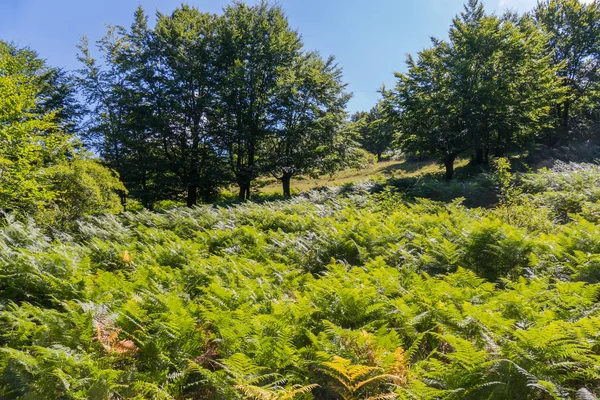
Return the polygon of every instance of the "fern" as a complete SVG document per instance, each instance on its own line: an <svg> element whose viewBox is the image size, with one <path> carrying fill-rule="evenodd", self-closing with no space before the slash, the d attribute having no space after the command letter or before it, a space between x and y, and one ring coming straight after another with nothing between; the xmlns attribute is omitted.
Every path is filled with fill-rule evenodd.
<svg viewBox="0 0 600 400"><path fill-rule="evenodd" d="M600 384L598 281L595 275L600 251L598 223L573 215L563 222L528 220L529 205L515 200L502 209L469 209L457 203L445 204L424 200L410 202L367 194L360 186L343 189L328 189L285 201L224 207L202 207L89 218L72 231L50 237L32 222L8 218L0 228L0 384L1 398L189 398L227 400L236 398L301 399L336 397L363 399L425 399L584 398L597 395Z"/></svg>
<svg viewBox="0 0 600 400"><path fill-rule="evenodd" d="M381 388L382 384L392 382L398 378L396 375L380 373L381 368L362 365L355 365L349 360L334 355L333 360L322 363L324 372L334 379L336 383L336 392L345 400L352 400L361 398L374 399L394 398L396 394L390 393L377 393Z"/></svg>

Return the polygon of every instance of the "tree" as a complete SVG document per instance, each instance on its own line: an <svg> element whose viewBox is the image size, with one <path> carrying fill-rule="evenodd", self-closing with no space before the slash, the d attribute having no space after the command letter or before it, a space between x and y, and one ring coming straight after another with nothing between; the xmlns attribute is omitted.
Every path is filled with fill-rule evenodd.
<svg viewBox="0 0 600 400"><path fill-rule="evenodd" d="M293 67L300 54L302 45L299 34L290 28L287 19L280 7L270 5L264 1L252 7L238 1L226 8L218 26L219 46L218 50L217 93L219 100L218 126L221 143L226 152L230 169L239 188L239 199L244 200L250 197L251 184L260 174L265 155L265 143L268 137L272 137L280 124L276 117L282 101L279 89L280 82Z"/></svg>
<svg viewBox="0 0 600 400"><path fill-rule="evenodd" d="M104 55L104 66L100 67L90 55L85 44L81 47L84 66L80 83L93 107L90 114L94 123L90 132L99 139L97 145L107 163L120 172L133 195L140 198L145 206L150 207L156 200L178 197L185 190L187 206L196 205L199 190L204 201L209 201L217 188L226 180L223 152L216 147L216 138L209 130L213 119L215 103L215 41L216 17L199 11L195 8L183 5L170 15L158 14L156 26L150 30L147 25L147 19L141 6L135 13L134 22L129 30L113 26L99 43L99 49Z"/></svg>
<svg viewBox="0 0 600 400"><path fill-rule="evenodd" d="M132 195L140 200L147 207L151 208L153 201L173 196L177 189L173 174L169 172L166 161L161 157L156 125L163 116L155 111L154 98L161 89L155 73L146 68L151 56L150 33L147 27L147 19L142 9L138 8L135 14L135 19L129 32L122 27L110 27L106 35L97 42L97 50L104 56L101 63L91 56L86 37L79 46L82 67L79 71L77 83L86 101L88 122L84 136L85 141L99 153L106 164L118 172Z"/></svg>
<svg viewBox="0 0 600 400"><path fill-rule="evenodd" d="M43 73L34 73L46 70L43 62L34 58L34 53L27 49L22 51L0 41L0 155L0 208L5 211L34 215L49 223L47 212L54 210L71 220L88 214L121 211L119 203L114 204L115 192L125 189L111 171L104 168L93 160L86 156L73 136L65 132L64 128L70 126L70 120L64 116L61 102L49 102L50 84L40 84L49 81L40 80ZM66 186L76 184L71 173L77 171L80 165L84 169L77 173L80 179L76 190L65 190ZM90 189L95 190L100 196L94 197L85 194ZM73 208L78 208L78 212L72 213ZM31 68L37 64L37 71Z"/></svg>
<svg viewBox="0 0 600 400"><path fill-rule="evenodd" d="M36 77L30 71L30 52L15 52L13 47L0 41L0 191L0 208L6 211L17 210L32 212L38 207L44 206L52 197L45 186L41 185L40 171L49 165L66 160L67 154L71 149L70 138L62 132L56 119L57 110L43 109Z"/></svg>
<svg viewBox="0 0 600 400"><path fill-rule="evenodd" d="M314 176L325 173L332 173L345 162L339 155L342 146L348 146L352 141L340 140L340 136L346 136L342 127L346 116L345 107L349 97L344 91L346 85L342 82L342 72L335 62L333 56L324 61L318 54L310 52L297 58L294 67L289 69L282 78L277 89L277 95L282 99L275 114L279 124L272 135L267 138L265 158L263 168L282 182L284 196L291 196L290 181L293 176L300 175Z"/></svg>
<svg viewBox="0 0 600 400"><path fill-rule="evenodd" d="M525 143L532 141L541 130L550 124L550 109L560 94L547 51L545 39L527 17L515 22L509 15L505 18L485 14L483 6L479 0L470 0L463 13L454 20L449 33L450 44L448 58L451 69L452 85L456 88L460 106L460 116L468 132L469 140L476 151L476 163L487 163L490 152L502 155L506 150L518 148Z"/></svg>
<svg viewBox="0 0 600 400"><path fill-rule="evenodd" d="M394 93L388 95L400 116L403 146L409 149L429 152L445 164L447 180L453 178L453 164L456 157L466 150L475 150L478 162L486 162L490 151L499 155L507 150L517 148L534 139L550 122L550 111L554 100L561 95L546 49L544 36L525 18L517 24L510 18L500 18L494 15L486 15L479 0L470 0L463 13L455 18L450 29L448 42L433 39L433 47L420 53L417 62L409 57L407 74L397 74L399 81Z"/></svg>
<svg viewBox="0 0 600 400"><path fill-rule="evenodd" d="M352 119L354 122L358 123L358 131L359 135L358 140L362 148L377 156L377 160L380 161L383 154L390 149L395 137L395 132L393 124L389 120L385 112L383 102L379 101L369 112L360 112L355 114Z"/></svg>
<svg viewBox="0 0 600 400"><path fill-rule="evenodd" d="M20 59L18 70L37 86L36 113L55 112L55 120L61 124L62 129L70 134L74 134L78 131L82 116L82 108L76 97L75 83L73 77L63 69L49 66L33 49L19 47L11 43L0 41L0 45L5 48L11 57Z"/></svg>
<svg viewBox="0 0 600 400"><path fill-rule="evenodd" d="M226 178L224 152L217 147L217 139L211 129L214 125L216 101L216 46L218 45L216 36L217 20L215 16L184 5L173 12L171 16L159 15L153 36L156 59L148 68L157 67L162 90L154 100L159 109L159 119L164 155L186 189L188 207L197 204L197 192L200 188L204 202L210 201L216 188L222 185Z"/></svg>
<svg viewBox="0 0 600 400"><path fill-rule="evenodd" d="M593 112L597 105L593 101L600 91L600 2L594 1L587 3L576 0L546 0L538 4L533 13L536 22L546 34L549 46L548 50L553 64L557 68L556 75L566 90L566 95L561 102L557 103L554 110L556 120L554 136L549 137L550 144L572 137L573 128L585 129L592 118Z"/></svg>
<svg viewBox="0 0 600 400"><path fill-rule="evenodd" d="M434 47L419 52L416 60L410 55L407 60L408 71L404 74L396 74L398 81L395 90L385 93L385 99L393 104L387 107L395 112L395 120L398 124L401 131L400 144L403 150L415 152L425 152L435 157L444 164L446 170L445 176L448 181L454 177L454 162L457 156L470 147L467 141L467 133L460 120L460 110L458 105L456 92L452 90L450 72L445 58L448 44L434 40Z"/></svg>
<svg viewBox="0 0 600 400"><path fill-rule="evenodd" d="M263 2L253 7L239 2L226 8L222 17L204 13L183 4L170 15L158 14L155 28L149 28L143 10L138 8L131 28L112 27L97 46L103 56L101 65L90 54L85 40L80 47L84 67L80 73L79 83L90 105L89 136L108 165L118 171L131 193L149 208L157 199L178 198L185 192L188 206L196 205L199 193L205 203L210 201L219 188L232 182L238 185L240 199L249 199L252 182L261 175L278 174L288 191L291 176L332 171L343 163L345 142L337 137L343 132L344 109L349 96L345 94L340 71L332 58L324 60L317 55L303 50L299 34L291 29L280 7Z"/></svg>

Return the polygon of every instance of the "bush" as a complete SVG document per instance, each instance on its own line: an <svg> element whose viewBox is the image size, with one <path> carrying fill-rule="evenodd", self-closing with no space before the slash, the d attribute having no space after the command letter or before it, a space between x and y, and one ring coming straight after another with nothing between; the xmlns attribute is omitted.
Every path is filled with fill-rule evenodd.
<svg viewBox="0 0 600 400"><path fill-rule="evenodd" d="M519 179L522 190L539 206L548 207L559 222L567 222L570 218L570 214L579 214L585 209L591 209L600 199L600 167L593 164L581 164L557 162L552 170L543 169L537 173L522 174Z"/></svg>
<svg viewBox="0 0 600 400"><path fill-rule="evenodd" d="M533 247L533 243L528 237L525 231L496 221L485 220L473 224L473 229L467 234L464 259L464 266L471 269L489 281L495 281L502 277L517 277L521 275L529 263L529 257Z"/></svg>
<svg viewBox="0 0 600 400"><path fill-rule="evenodd" d="M36 219L44 225L64 227L85 216L110 213L115 214L123 211L120 195L124 196L127 191L114 172L100 165L96 160L76 159L68 163L56 165L44 170L44 176L53 198L46 208L42 208L36 215Z"/></svg>

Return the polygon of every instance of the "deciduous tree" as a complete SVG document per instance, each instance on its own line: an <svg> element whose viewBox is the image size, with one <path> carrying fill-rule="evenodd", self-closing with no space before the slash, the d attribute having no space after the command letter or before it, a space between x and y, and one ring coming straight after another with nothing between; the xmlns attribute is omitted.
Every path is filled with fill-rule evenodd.
<svg viewBox="0 0 600 400"><path fill-rule="evenodd" d="M53 69L46 69L44 62L36 58L35 53L27 49L20 49L0 41L0 209L23 215L36 215L39 221L49 224L67 220L71 222L84 215L121 211L117 193L126 190L113 173L88 156L74 137L64 130L72 127L68 112L64 112L65 101L59 101L60 86L52 86L57 82L47 78L46 72L52 74Z"/></svg>
<svg viewBox="0 0 600 400"><path fill-rule="evenodd" d="M347 140L340 138L346 132L343 128L346 116L345 107L350 96L345 91L345 85L342 80L342 72L332 56L324 60L316 53L311 52L298 57L294 62L294 66L286 71L279 84L277 95L281 100L275 115L278 122L273 134L266 141L266 150L263 168L282 182L284 196L291 196L290 181L293 176L300 175L316 176L325 173L332 173L345 163L340 153L344 147L353 144Z"/></svg>
<svg viewBox="0 0 600 400"><path fill-rule="evenodd" d="M382 155L391 148L395 137L395 129L384 109L383 102L379 101L369 112L359 112L352 116L353 121L357 123L358 133L358 141L362 148L377 156L378 161L381 160Z"/></svg>
<svg viewBox="0 0 600 400"><path fill-rule="evenodd" d="M546 34L549 46L548 50L553 64L557 68L556 75L566 90L566 96L554 106L554 114L556 119L555 126L555 134L548 137L549 144L554 144L562 140L564 142L572 137L575 129L579 130L578 134L584 133L593 119L593 113L597 106L594 100L600 90L600 2L594 1L588 3L576 0L546 0L538 3L532 14L538 24Z"/></svg>
<svg viewBox="0 0 600 400"><path fill-rule="evenodd" d="M561 92L546 50L544 36L532 26L531 21L526 18L520 21L485 14L482 4L477 0L470 0L463 13L455 18L450 29L448 42L433 39L433 47L419 53L416 61L409 56L407 74L397 74L399 80L396 89L387 96L395 106L395 111L399 114L403 147L410 150L424 151L436 156L446 166L446 179L452 179L454 159L465 150L475 150L478 162L486 162L489 152L500 154L507 150L516 148L533 139L550 123L550 110L556 99L560 99Z"/></svg>
<svg viewBox="0 0 600 400"><path fill-rule="evenodd" d="M221 140L229 159L229 165L235 181L239 188L239 198L242 200L250 198L251 183L261 174L261 164L264 164L266 142L269 137L273 137L280 125L277 115L282 103L280 84L294 66L301 53L302 44L299 34L290 28L288 21L280 7L271 5L264 1L254 6L238 2L226 8L219 22L218 33L219 37L218 60L219 65L217 90L219 101L219 127Z"/></svg>

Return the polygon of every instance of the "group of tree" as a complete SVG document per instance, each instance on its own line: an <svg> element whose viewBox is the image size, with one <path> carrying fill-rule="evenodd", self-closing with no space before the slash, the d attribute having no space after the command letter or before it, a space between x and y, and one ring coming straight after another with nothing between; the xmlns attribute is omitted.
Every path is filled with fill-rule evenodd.
<svg viewBox="0 0 600 400"><path fill-rule="evenodd" d="M49 67L33 50L19 48L9 43L0 41L0 207L1 211L24 215L35 215L41 223L60 227L83 215L102 212L118 211L122 208L118 193L125 194L125 188L112 171L104 167L83 150L74 135L79 116L74 89L66 74L61 70Z"/></svg>
<svg viewBox="0 0 600 400"><path fill-rule="evenodd" d="M118 172L131 194L149 208L156 200L177 198L185 193L188 206L196 204L199 198L209 202L221 187L233 184L239 188L239 199L250 198L251 185L261 176L274 176L282 182L284 194L290 196L290 180L294 175L323 173L332 170L347 160L348 141L344 140L345 108L349 96L345 91L341 70L332 57L326 58L305 49L299 33L292 29L280 7L263 2L253 6L238 2L226 7L222 15L204 13L193 7L183 5L169 15L158 13L155 26L150 28L144 11L138 7L131 28L111 27L105 37L98 42L102 64L93 58L85 40L80 47L84 68L79 73L79 84L89 105L87 138L97 149L107 164Z"/></svg>
<svg viewBox="0 0 600 400"><path fill-rule="evenodd" d="M553 128L543 137L550 146L573 138L586 137L598 133L597 127L600 120L600 1L584 2L573 0L551 0L539 4L530 15L544 33L548 41L547 52L551 55L550 62L556 70L556 74L565 94L552 105Z"/></svg>
<svg viewBox="0 0 600 400"><path fill-rule="evenodd" d="M489 157L520 149L533 142L555 145L597 134L600 117L600 2L582 3L577 0L545 0L528 14L488 14L479 0L469 0L464 11L453 20L447 40L432 39L432 46L407 59L407 72L398 73L395 88L382 90L383 98L369 112L357 113L347 120L346 107L349 97L340 70L333 57L326 58L306 49L298 32L292 29L281 8L264 1L253 6L236 1L217 16L183 4L169 15L158 13L153 27L140 7L130 28L113 26L97 44L98 60L84 38L79 48L82 67L74 79L62 70L50 67L33 51L0 41L0 78L0 205L3 210L44 211L63 209L55 215L84 215L90 210L120 209L127 192L149 209L158 200L186 198L187 205L211 201L223 187L238 186L240 200L249 199L252 187L260 177L276 177L289 197L291 179L298 175L319 175L355 163L357 143L380 159L394 149L435 157L446 166L446 179L454 176L454 162L460 155L471 154L475 163L487 163ZM104 168L81 145L78 136L101 157ZM110 169L119 173L123 186Z"/></svg>
<svg viewBox="0 0 600 400"><path fill-rule="evenodd" d="M369 112L357 112L352 115L350 120L353 124L353 130L356 135L356 139L359 145L365 150L377 156L377 161L381 161L382 157L393 147L395 136L395 127L387 115L384 102L379 101Z"/></svg>
<svg viewBox="0 0 600 400"><path fill-rule="evenodd" d="M398 148L406 152L425 154L434 157L446 166L446 179L453 179L455 158L469 152L476 164L487 164L490 155L498 156L536 142L551 146L562 145L573 139L589 138L596 133L600 118L600 2L583 3L577 0L547 0L539 3L533 11L524 15L508 13L502 16L487 14L480 0L469 0L463 12L453 20L447 40L432 39L432 46L407 59L407 72L396 74L398 80L394 89L382 91L383 99L371 112L354 114L353 120L358 122L359 141L365 149L379 156L388 149Z"/></svg>

